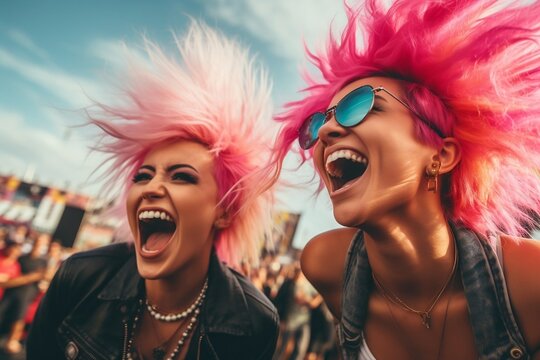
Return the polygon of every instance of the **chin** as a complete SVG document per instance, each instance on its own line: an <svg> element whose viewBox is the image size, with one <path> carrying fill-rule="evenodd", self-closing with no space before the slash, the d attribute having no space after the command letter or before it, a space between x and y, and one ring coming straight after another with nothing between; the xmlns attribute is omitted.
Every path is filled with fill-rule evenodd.
<svg viewBox="0 0 540 360"><path fill-rule="evenodd" d="M158 261L160 262L154 261L150 262L139 255L141 254L137 254L137 269L139 274L143 279L150 280L156 280L165 278L171 275L172 271L164 265L163 261Z"/></svg>
<svg viewBox="0 0 540 360"><path fill-rule="evenodd" d="M157 280L162 278L163 276L160 274L153 271L148 271L148 270L143 268L139 268L138 270L140 277L146 280Z"/></svg>
<svg viewBox="0 0 540 360"><path fill-rule="evenodd" d="M349 209L339 206L335 206L333 212L335 220L341 225L347 227L359 227L365 220L363 216L359 213L358 209Z"/></svg>
<svg viewBox="0 0 540 360"><path fill-rule="evenodd" d="M158 280L162 278L163 277L159 275L161 274L156 274L152 272L143 271L139 271L139 273L140 277L146 280Z"/></svg>

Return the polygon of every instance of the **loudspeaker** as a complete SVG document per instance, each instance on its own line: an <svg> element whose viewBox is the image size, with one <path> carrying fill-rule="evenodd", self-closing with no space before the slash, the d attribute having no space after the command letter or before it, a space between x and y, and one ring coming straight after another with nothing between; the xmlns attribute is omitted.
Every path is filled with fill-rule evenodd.
<svg viewBox="0 0 540 360"><path fill-rule="evenodd" d="M81 224L83 218L85 214L85 210L77 207L70 206L66 206L55 231L53 235L52 239L60 242L63 247L72 247L75 240Z"/></svg>

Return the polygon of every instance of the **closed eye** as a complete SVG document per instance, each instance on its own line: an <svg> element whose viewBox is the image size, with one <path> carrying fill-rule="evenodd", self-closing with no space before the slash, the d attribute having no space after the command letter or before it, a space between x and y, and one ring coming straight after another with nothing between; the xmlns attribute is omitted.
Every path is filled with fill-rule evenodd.
<svg viewBox="0 0 540 360"><path fill-rule="evenodd" d="M133 184L134 183L138 183L144 181L148 181L152 179L152 175L148 173L142 172L135 174L132 179Z"/></svg>
<svg viewBox="0 0 540 360"><path fill-rule="evenodd" d="M199 179L195 176L189 173L185 172L176 172L171 175L172 180L177 181L188 182L186 183L197 184Z"/></svg>
<svg viewBox="0 0 540 360"><path fill-rule="evenodd" d="M372 107L371 111L374 112L379 112L383 111L383 107L379 106L381 105L376 104L375 103Z"/></svg>

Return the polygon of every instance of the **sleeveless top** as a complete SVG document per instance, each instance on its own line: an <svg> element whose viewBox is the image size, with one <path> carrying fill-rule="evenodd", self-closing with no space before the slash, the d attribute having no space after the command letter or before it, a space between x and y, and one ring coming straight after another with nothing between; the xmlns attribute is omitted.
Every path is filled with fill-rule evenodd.
<svg viewBox="0 0 540 360"><path fill-rule="evenodd" d="M459 266L464 290L468 305L469 317L474 336L478 355L480 360L521 359L530 359L525 342L512 311L504 277L496 252L489 243L470 230L451 224L459 256ZM363 232L358 231L349 248L346 260L342 298L342 314L337 330L339 340L344 360L358 360L368 355L367 359L374 359L367 346L363 337L363 329L367 313L368 298L372 288L371 271L364 243Z"/></svg>

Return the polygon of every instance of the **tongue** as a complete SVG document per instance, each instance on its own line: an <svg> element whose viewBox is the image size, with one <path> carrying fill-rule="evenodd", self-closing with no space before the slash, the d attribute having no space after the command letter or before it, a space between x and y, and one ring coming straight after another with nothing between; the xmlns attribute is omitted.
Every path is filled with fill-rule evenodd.
<svg viewBox="0 0 540 360"><path fill-rule="evenodd" d="M151 251L157 251L162 249L166 245L169 240L171 236L171 233L156 232L151 234L146 241L145 245L144 246L145 249Z"/></svg>

